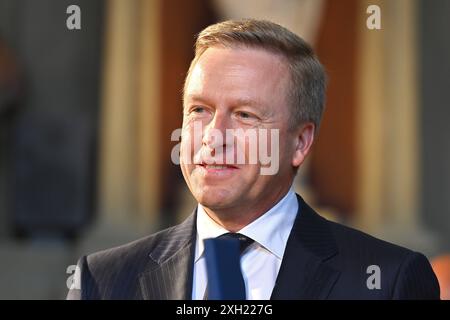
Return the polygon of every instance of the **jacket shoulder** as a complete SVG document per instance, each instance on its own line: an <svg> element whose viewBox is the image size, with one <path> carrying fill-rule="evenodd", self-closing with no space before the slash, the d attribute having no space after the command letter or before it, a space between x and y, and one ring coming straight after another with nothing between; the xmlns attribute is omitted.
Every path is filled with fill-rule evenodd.
<svg viewBox="0 0 450 320"><path fill-rule="evenodd" d="M342 224L326 220L326 221L337 243L339 250L342 254L350 254L355 253L361 248L371 252L374 254L379 253L386 257L390 257L394 259L403 259L407 256L414 253L412 250L375 237L364 232Z"/></svg>
<svg viewBox="0 0 450 320"><path fill-rule="evenodd" d="M139 275L144 271L158 264L150 258L150 254L158 245L164 239L168 237L175 227L171 227L148 236L123 245L96 252L83 257L79 259L77 268L79 273L79 290L69 290L68 298L79 299L140 299Z"/></svg>
<svg viewBox="0 0 450 320"><path fill-rule="evenodd" d="M355 292L360 292L359 297L369 299L439 299L439 284L428 260L423 254L377 238L358 230L333 222L326 220L329 227L335 239L339 254L335 262L342 270L341 279L348 284L362 284L362 286L355 286ZM375 281L377 273L379 277L379 283Z"/></svg>
<svg viewBox="0 0 450 320"><path fill-rule="evenodd" d="M162 239L166 238L175 227L172 227L122 245L95 252L86 256L87 262L91 270L100 269L103 267L116 267L125 264L130 260L134 263L136 263L136 256L141 257L147 257L161 241Z"/></svg>

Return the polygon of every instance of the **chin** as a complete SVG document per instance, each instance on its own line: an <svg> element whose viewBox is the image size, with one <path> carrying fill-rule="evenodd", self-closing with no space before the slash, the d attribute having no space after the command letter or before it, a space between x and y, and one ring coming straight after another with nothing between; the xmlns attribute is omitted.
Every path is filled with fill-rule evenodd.
<svg viewBox="0 0 450 320"><path fill-rule="evenodd" d="M197 197L197 201L205 207L213 209L218 209L222 208L227 207L232 203L234 199L233 193L210 189L200 192Z"/></svg>

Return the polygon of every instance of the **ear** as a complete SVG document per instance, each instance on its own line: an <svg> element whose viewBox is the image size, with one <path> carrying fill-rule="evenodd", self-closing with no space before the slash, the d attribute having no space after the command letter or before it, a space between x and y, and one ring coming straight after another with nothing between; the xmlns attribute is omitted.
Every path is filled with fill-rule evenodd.
<svg viewBox="0 0 450 320"><path fill-rule="evenodd" d="M292 165L295 167L299 167L304 161L310 150L314 140L315 129L315 125L309 121L308 123L304 124L298 128L295 132L295 144L295 148L292 160Z"/></svg>

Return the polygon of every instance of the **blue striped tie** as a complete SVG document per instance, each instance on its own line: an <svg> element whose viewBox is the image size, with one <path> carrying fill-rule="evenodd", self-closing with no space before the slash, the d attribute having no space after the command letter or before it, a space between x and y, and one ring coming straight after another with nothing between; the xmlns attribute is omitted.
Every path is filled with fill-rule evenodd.
<svg viewBox="0 0 450 320"><path fill-rule="evenodd" d="M209 239L204 239L205 247L205 256L208 279L207 290L206 288L204 299L215 300L246 300L245 285L240 266L240 259L241 255L249 245L251 245L254 241L244 235L237 233L227 233L217 238Z"/></svg>

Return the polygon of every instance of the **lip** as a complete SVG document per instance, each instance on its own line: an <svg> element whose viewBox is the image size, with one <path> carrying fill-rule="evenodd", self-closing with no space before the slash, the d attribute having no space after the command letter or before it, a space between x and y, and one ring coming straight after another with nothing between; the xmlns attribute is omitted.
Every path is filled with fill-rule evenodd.
<svg viewBox="0 0 450 320"><path fill-rule="evenodd" d="M203 173L205 177L213 177L224 178L230 176L240 169L236 166L224 164L212 164L200 163L202 164L197 164L196 167L201 172Z"/></svg>

